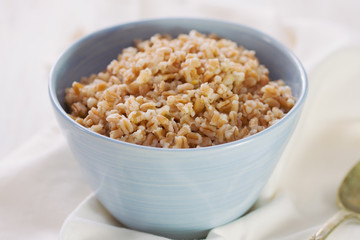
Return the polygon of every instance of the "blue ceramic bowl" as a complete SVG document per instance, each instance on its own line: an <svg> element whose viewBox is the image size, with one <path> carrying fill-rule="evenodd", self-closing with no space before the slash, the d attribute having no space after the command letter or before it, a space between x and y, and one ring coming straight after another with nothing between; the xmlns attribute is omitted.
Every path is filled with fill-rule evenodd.
<svg viewBox="0 0 360 240"><path fill-rule="evenodd" d="M75 43L62 54L52 69L49 85L50 98L58 121L76 158L83 169L86 177L101 202L115 218L130 228L173 238L187 239L205 237L209 229L227 223L243 215L256 200L278 161L298 121L307 91L307 79L306 74L299 60L284 46L269 36L252 28L233 23L204 19L157 19L124 24L96 32L85 37ZM271 79L283 79L291 87L297 103L288 114L276 124L259 133L241 140L216 146L193 149L166 149L141 146L115 140L90 131L72 120L64 110L64 89L70 87L73 81L105 69L106 65L120 53L122 49L133 44L134 39L146 39L157 33L166 33L175 36L180 33L188 33L192 28L204 33L215 33L219 36L232 40L248 49L255 50L260 62L269 67Z"/></svg>

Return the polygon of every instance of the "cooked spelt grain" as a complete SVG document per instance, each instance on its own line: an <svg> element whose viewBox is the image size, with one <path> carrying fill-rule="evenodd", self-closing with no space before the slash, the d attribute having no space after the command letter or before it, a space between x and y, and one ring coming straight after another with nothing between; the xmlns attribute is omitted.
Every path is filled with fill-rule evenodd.
<svg viewBox="0 0 360 240"><path fill-rule="evenodd" d="M65 101L74 120L93 131L119 140L147 146L170 148L189 148L210 146L237 140L261 131L279 121L296 103L290 88L282 80L270 81L268 69L259 63L254 51L246 49L229 40L219 38L213 35L206 36L193 30L188 34L181 34L176 38L156 34L146 41L137 40L134 47L125 48L116 60L112 61L103 72L82 78L79 82L75 82L66 91Z"/></svg>

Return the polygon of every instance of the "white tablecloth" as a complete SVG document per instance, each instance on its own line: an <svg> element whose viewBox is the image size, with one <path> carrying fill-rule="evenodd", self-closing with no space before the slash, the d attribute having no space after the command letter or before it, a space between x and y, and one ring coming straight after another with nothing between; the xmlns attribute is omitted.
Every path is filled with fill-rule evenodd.
<svg viewBox="0 0 360 240"><path fill-rule="evenodd" d="M306 239L324 223L337 209L335 201L338 184L354 163L360 159L360 98L358 92L360 88L360 14L360 1L300 1L275 0L271 1L202 0L194 1L189 0L167 1L157 0L119 1L54 1L36 0L25 1L0 1L0 65L3 73L0 97L2 104L0 132L0 239L90 239L82 237L85 231L96 239L117 235L117 239L155 237L112 226L117 224L108 219L107 214L91 195L91 191L82 176L80 170L55 122L47 93L47 85L49 70L62 50L80 36L101 28L124 22L147 18L175 16L208 17L233 21L255 27L273 36L293 50L303 63L309 75L310 87L309 98L304 110L304 115L272 179L262 195L259 208L229 225L215 229L209 234L208 239ZM359 224L354 221L343 225L332 234L328 239L356 239L360 235Z"/></svg>

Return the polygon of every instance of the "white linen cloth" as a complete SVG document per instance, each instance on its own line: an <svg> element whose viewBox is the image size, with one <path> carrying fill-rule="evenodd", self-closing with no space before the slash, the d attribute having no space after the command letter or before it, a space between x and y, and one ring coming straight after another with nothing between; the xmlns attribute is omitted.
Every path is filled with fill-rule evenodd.
<svg viewBox="0 0 360 240"><path fill-rule="evenodd" d="M307 239L332 215L337 211L336 194L338 186L347 172L360 158L360 43L360 17L356 17L360 6L360 1L256 1L250 2L230 0L216 1L192 1L188 0L170 1L73 1L56 1L53 6L47 1L0 1L0 20L0 31L9 38L0 37L0 46L4 57L0 58L0 66L8 66L4 71L5 88L0 88L1 102L5 102L5 109L1 115L1 153L8 155L0 160L0 239L60 239L64 240L103 239L162 239L160 237L127 229L114 220L94 197L53 118L46 90L48 66L53 64L61 49L72 42L76 36L107 26L144 18L175 16L210 17L232 21L255 27L273 36L293 50L303 63L309 75L310 89L302 118L270 182L264 190L256 208L245 216L229 224L212 230L207 239L218 240L238 239L245 240L274 240ZM330 235L328 239L360 239L360 224L350 220ZM29 134L38 133L19 147L13 148L18 138L25 139L22 134L13 134L19 130ZM15 60L22 55L28 57L28 61ZM11 88L16 88L20 94L12 94ZM41 68L32 69L32 64ZM16 96L17 101L8 101ZM177 14L170 10L175 9Z"/></svg>

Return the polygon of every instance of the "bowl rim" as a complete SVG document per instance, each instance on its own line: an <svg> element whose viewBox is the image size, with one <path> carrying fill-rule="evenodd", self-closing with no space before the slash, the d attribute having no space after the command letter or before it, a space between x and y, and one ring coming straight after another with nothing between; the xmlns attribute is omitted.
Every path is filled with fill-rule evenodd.
<svg viewBox="0 0 360 240"><path fill-rule="evenodd" d="M112 143L118 145L123 145L134 149L167 152L182 152L186 151L195 152L232 148L244 144L271 132L282 125L298 111L300 111L306 99L308 92L308 78L304 67L296 55L286 46L271 36L261 31L249 26L235 22L207 18L170 17L166 18L156 18L134 21L118 24L95 31L82 37L73 43L63 51L56 60L51 69L48 84L48 91L52 105L59 115L83 133L88 134L100 140ZM73 120L61 105L57 96L55 86L55 75L59 67L59 64L63 58L65 58L67 53L81 45L84 42L98 35L128 27L134 27L147 23L158 23L170 20L176 22L186 21L211 22L230 26L243 29L261 37L265 41L274 46L290 59L291 59L300 73L301 89L298 99L296 99L295 104L289 112L276 123L261 131L253 135L237 140L226 143L206 147L190 148L164 148L140 145L134 143L130 143L111 138L92 131Z"/></svg>

